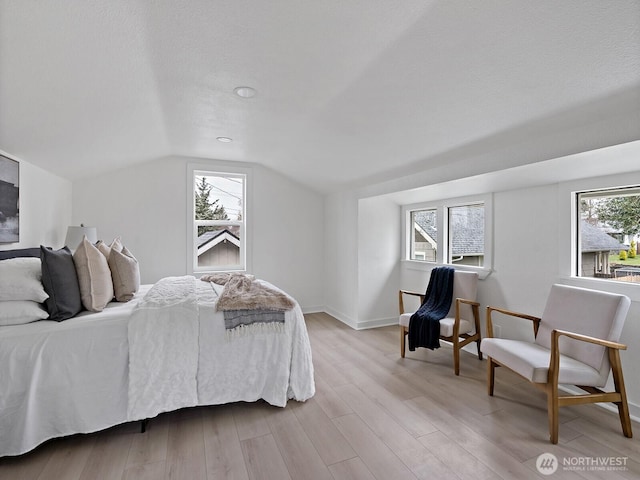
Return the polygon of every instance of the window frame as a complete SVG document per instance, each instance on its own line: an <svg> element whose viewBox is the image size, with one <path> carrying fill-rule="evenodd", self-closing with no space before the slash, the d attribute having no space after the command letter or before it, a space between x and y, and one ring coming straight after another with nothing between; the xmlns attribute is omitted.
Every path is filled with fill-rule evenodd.
<svg viewBox="0 0 640 480"><path fill-rule="evenodd" d="M571 270L571 276L582 281L584 280L588 281L592 280L609 283L621 283L640 286L640 283L619 281L614 278L603 278L595 276L582 276L583 267L582 260L582 241L581 222L582 218L581 211L581 200L592 198L610 197L635 196L640 196L640 184L613 186L595 188L586 188L578 190L572 192L572 214L573 224L571 246L572 255Z"/></svg>
<svg viewBox="0 0 640 480"><path fill-rule="evenodd" d="M252 216L251 207L251 185L252 169L244 167L213 163L208 164L188 164L187 171L187 274L198 276L209 273L226 272L247 272L251 270L251 229L250 224ZM243 205L242 220L195 220L195 198L196 186L195 182L196 176L203 176L240 177L244 178L243 193ZM226 265L218 268L210 266L198 267L197 250L197 227L206 225L219 226L240 225L240 263L236 265Z"/></svg>
<svg viewBox="0 0 640 480"><path fill-rule="evenodd" d="M452 266L461 270L478 271L483 279L491 272L493 265L493 194L471 196L436 200L406 205L402 205L402 243L403 247L402 262L411 268L425 270L442 265ZM484 258L482 266L466 265L448 262L449 257L450 243L449 209L455 207L484 204ZM436 210L437 239L436 261L411 259L412 247L411 243L413 237L412 232L411 213L420 210Z"/></svg>
<svg viewBox="0 0 640 480"><path fill-rule="evenodd" d="M426 257L422 259L416 258L417 256L415 249L415 229L411 227L407 229L407 234L409 237L408 250L407 255L407 259L415 261L434 263L434 261L428 260L427 261ZM412 217L415 212L426 211L435 212L436 216L436 226L438 223L438 213L437 209L433 208L427 208L423 209L413 209L408 211L408 219L409 225L413 225ZM439 249L437 241L437 237L435 241L436 243L435 248L436 256ZM436 258L437 261L437 255Z"/></svg>
<svg viewBox="0 0 640 480"><path fill-rule="evenodd" d="M585 191L612 190L629 186L640 185L640 171L631 171L622 173L577 179L563 182L558 185L558 203L560 207L558 213L558 282L564 284L585 288L593 288L608 292L624 294L631 298L632 302L640 302L640 288L630 282L618 282L592 277L580 277L576 276L577 255L576 251L579 233L578 228L579 214L576 201L576 193Z"/></svg>

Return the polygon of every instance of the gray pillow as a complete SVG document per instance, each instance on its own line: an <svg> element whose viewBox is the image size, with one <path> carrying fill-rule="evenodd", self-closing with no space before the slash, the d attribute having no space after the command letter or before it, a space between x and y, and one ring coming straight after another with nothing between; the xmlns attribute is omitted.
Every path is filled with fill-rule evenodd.
<svg viewBox="0 0 640 480"><path fill-rule="evenodd" d="M40 252L42 267L42 281L45 291L50 297L44 302L51 320L62 321L73 317L82 310L82 304L80 290L76 270L71 252L66 246L59 250L54 251L50 247L40 246Z"/></svg>

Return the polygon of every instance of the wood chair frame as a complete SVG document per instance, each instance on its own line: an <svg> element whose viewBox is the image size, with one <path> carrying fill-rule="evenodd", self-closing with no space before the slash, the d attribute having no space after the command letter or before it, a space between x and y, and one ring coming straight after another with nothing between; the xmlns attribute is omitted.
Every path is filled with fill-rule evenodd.
<svg viewBox="0 0 640 480"><path fill-rule="evenodd" d="M451 342L453 346L454 368L454 372L458 377L460 370L460 352L461 348L475 340L479 359L482 360L483 356L480 350L481 335L479 315L479 303L471 300L460 298L455 298L455 318L452 336L448 337L440 335L440 339L446 341ZM475 329L475 333L470 335L466 333L460 334L460 308L461 304L467 304L471 306L474 319ZM417 292L405 290L399 290L399 311L400 315L405 314L404 305L404 295L416 296L420 298L420 305L425 301L425 294ZM406 339L408 332L408 328L400 324L400 337L401 357L405 359Z"/></svg>
<svg viewBox="0 0 640 480"><path fill-rule="evenodd" d="M611 402L617 406L624 437L632 438L632 428L619 351L627 349L626 345L572 332L555 329L552 333L548 379L546 383L529 382L546 393L550 439L552 444L558 444L559 418L559 407L592 403ZM558 339L562 336L602 346L607 348L611 371L613 376L615 391L607 392L595 387L574 385L587 393L579 394L560 395L558 385L560 352ZM493 338L492 312L498 312L509 317L515 317L531 321L533 325L534 336L537 336L541 318L500 308L488 306L486 314L486 338ZM495 368L501 366L509 367L494 360L488 356L488 394L493 397L495 382Z"/></svg>

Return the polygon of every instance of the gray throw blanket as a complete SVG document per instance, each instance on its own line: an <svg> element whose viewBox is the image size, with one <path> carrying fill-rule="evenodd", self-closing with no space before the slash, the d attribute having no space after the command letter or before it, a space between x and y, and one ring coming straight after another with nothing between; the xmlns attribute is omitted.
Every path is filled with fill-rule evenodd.
<svg viewBox="0 0 640 480"><path fill-rule="evenodd" d="M266 310L223 310L225 327L228 330L237 328L236 327L259 323L285 323L284 311Z"/></svg>
<svg viewBox="0 0 640 480"><path fill-rule="evenodd" d="M432 270L424 301L420 308L410 318L408 337L409 343L409 350L414 351L416 347L424 347L432 349L439 348L440 325L439 321L446 316L450 309L453 293L453 282L455 269L449 267L437 267Z"/></svg>

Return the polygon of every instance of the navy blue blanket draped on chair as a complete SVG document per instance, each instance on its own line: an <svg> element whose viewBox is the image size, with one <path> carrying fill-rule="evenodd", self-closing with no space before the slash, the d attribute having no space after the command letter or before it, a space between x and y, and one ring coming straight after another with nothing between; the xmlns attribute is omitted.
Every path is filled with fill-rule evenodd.
<svg viewBox="0 0 640 480"><path fill-rule="evenodd" d="M453 291L454 268L448 267L437 267L432 270L424 301L418 310L411 316L409 324L408 336L409 350L414 351L416 347L424 347L432 349L439 348L440 325L439 321L446 316L451 306Z"/></svg>

